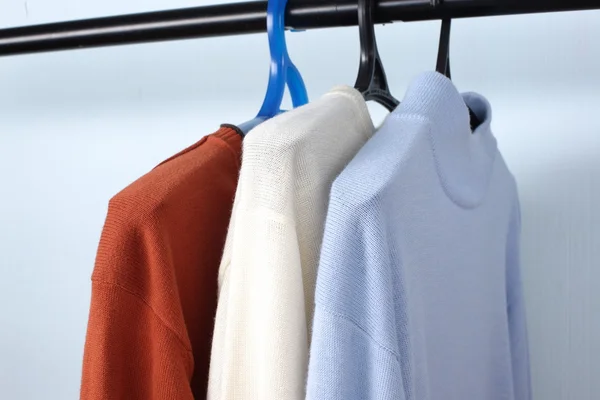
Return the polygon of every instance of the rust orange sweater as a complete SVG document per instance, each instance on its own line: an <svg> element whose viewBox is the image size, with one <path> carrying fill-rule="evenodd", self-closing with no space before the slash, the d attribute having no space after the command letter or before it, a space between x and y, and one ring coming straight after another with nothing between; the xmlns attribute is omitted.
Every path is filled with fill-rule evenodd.
<svg viewBox="0 0 600 400"><path fill-rule="evenodd" d="M84 355L81 400L184 400L205 398L212 336L217 297L217 276L238 178L241 155L241 136L232 128L223 126L220 130L162 163L111 199L98 251L92 279L92 297Z"/></svg>

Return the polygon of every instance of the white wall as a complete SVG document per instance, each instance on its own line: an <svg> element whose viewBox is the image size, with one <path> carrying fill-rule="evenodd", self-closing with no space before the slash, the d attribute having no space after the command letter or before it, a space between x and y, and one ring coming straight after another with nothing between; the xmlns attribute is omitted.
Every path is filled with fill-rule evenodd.
<svg viewBox="0 0 600 400"><path fill-rule="evenodd" d="M0 58L0 399L77 399L90 292L90 275L108 200L115 193L168 156L216 129L221 122L239 123L253 117L263 97L269 62L265 35L243 36ZM600 160L600 12L575 13L459 20L453 23L452 68L456 85L463 90L476 90L489 97L494 109L493 125L502 150L520 184L523 219L523 271L527 297L535 399L542 400L589 400L600 397ZM288 34L289 48L305 79L312 99L336 84L354 84L358 58L357 28ZM151 0L122 2L117 0L0 0L0 27L196 5L201 2L189 0ZM412 76L435 65L439 22L390 25L378 28L380 47L393 91L400 97ZM380 120L384 109L374 106L374 115Z"/></svg>

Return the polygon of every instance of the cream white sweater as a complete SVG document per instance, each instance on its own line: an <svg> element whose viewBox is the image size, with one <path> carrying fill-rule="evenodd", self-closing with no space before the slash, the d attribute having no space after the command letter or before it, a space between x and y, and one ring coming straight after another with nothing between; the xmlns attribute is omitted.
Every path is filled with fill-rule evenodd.
<svg viewBox="0 0 600 400"><path fill-rule="evenodd" d="M373 133L374 127L361 94L351 87L335 87L321 98L302 107L287 112L260 125L250 132L244 141L241 172L219 277L219 296L212 349L208 393L208 400L304 400L316 275L330 188L333 181Z"/></svg>

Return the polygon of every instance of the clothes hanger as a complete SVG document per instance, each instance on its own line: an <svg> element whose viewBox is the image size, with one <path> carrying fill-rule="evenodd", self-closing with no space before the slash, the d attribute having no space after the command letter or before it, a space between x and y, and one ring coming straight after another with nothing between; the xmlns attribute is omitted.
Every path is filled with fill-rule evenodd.
<svg viewBox="0 0 600 400"><path fill-rule="evenodd" d="M357 79L355 84L355 88L362 93L366 101L371 100L383 105L389 112L396 108L399 102L390 92L384 68L378 51L375 34L373 14L374 0L358 0L358 21L360 40L360 61Z"/></svg>
<svg viewBox="0 0 600 400"><path fill-rule="evenodd" d="M444 75L449 79L451 79L450 63L449 54L450 41L451 21L450 19L444 19L442 21L438 54L436 69L437 72Z"/></svg>
<svg viewBox="0 0 600 400"><path fill-rule="evenodd" d="M285 12L287 0L268 0L267 11L267 29L271 63L267 91L261 108L255 118L238 126L245 136L252 128L282 112L281 105L286 85L288 87L294 108L298 107L307 103L308 99L306 87L299 71L292 61L288 53L285 38Z"/></svg>
<svg viewBox="0 0 600 400"><path fill-rule="evenodd" d="M449 55L450 49L450 43L451 21L450 19L444 19L442 20L438 55L436 69L437 72L444 75L451 80L450 59ZM473 112L471 108L467 106L469 111L471 131L474 131L481 123L481 121L477 115Z"/></svg>

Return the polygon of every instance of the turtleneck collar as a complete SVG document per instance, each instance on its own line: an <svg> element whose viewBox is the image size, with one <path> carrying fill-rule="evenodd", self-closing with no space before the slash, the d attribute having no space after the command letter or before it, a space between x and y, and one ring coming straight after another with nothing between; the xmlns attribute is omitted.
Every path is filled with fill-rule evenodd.
<svg viewBox="0 0 600 400"><path fill-rule="evenodd" d="M489 102L481 95L474 93L460 94L454 85L448 78L436 72L426 72L417 77L411 84L399 106L387 117L392 119L415 115L428 121L430 127L429 137L439 177L446 193L453 201L462 207L471 208L478 206L485 195L497 152L497 144L490 127L491 121L491 108ZM467 104L483 123L472 132L470 126L470 118Z"/></svg>

